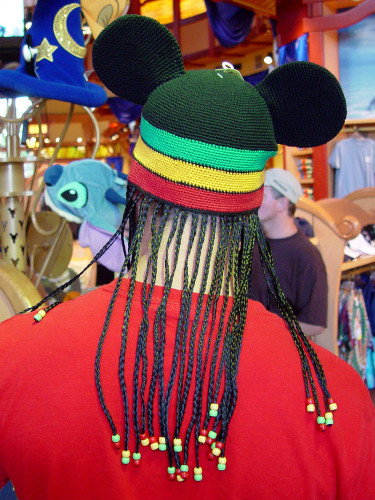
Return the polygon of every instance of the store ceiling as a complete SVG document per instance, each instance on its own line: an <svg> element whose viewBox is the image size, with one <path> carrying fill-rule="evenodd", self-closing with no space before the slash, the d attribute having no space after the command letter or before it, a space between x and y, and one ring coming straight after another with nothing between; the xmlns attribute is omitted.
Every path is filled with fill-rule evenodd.
<svg viewBox="0 0 375 500"><path fill-rule="evenodd" d="M216 44L213 49L208 47L205 53L194 54L189 57L185 57L185 66L187 70L209 66L215 63L219 64L222 60L233 60L243 57L247 54L258 52L262 48L272 48L273 39L270 27L265 20L276 17L276 7L290 0L231 0L232 3L255 12L256 14L251 32L245 41L232 49L226 49ZM92 143L95 133L95 128L89 116L81 106L75 106L74 113L63 144L70 145L77 145L77 138L82 138L83 143ZM48 101L44 109L42 121L48 125L48 134L52 145L56 143L56 138L60 137L69 109L69 104L57 101ZM174 0L140 0L141 14L155 18L172 29ZM193 18L201 18L205 16L206 8L204 0L180 0L180 16L182 23L186 23L186 19ZM111 123L117 121L108 106L103 106L94 112L97 120L102 142L108 141L108 133ZM323 4L334 11L338 6L349 7L360 4L365 0L329 0ZM27 0L29 6L36 3L36 0Z"/></svg>
<svg viewBox="0 0 375 500"><path fill-rule="evenodd" d="M168 24L173 22L173 0L144 0L141 3L141 14L157 19L160 22L164 24ZM264 15L268 17L276 17L276 0L233 0L230 3L253 11L258 14ZM204 0L180 0L180 15L181 19L187 19L206 12L206 8Z"/></svg>

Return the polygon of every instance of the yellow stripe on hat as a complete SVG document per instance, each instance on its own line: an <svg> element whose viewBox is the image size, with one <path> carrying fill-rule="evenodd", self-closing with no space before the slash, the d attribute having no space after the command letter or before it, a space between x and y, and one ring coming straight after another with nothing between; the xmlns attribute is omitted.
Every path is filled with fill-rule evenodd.
<svg viewBox="0 0 375 500"><path fill-rule="evenodd" d="M152 172L160 176L173 182L181 183L206 189L230 193L242 193L251 192L260 188L264 182L264 171L245 173L230 172L194 164L180 160L171 158L153 150L144 143L140 136L133 153L135 158L139 162Z"/></svg>

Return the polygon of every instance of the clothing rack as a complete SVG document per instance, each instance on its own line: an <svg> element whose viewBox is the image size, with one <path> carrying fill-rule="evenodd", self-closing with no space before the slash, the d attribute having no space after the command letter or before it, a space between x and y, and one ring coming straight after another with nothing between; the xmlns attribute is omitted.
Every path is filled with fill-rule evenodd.
<svg viewBox="0 0 375 500"><path fill-rule="evenodd" d="M329 198L315 202L306 198L301 198L297 203L296 215L305 218L313 227L316 240L316 245L321 254L327 270L328 286L328 308L327 327L325 331L314 338L315 342L338 355L338 346L337 342L338 328L339 291L342 278L348 273L354 277L367 269L375 270L375 256L366 257L343 263L344 251L347 241L357 236L365 225L375 223L375 213L374 209L375 199L375 188L366 188L350 194L350 199L339 199Z"/></svg>
<svg viewBox="0 0 375 500"><path fill-rule="evenodd" d="M367 257L356 259L353 261L347 261L342 264L342 279L349 279L350 276L354 277L355 276L364 273L375 273L375 256L370 256L372 257ZM357 267L353 267L353 264L359 266Z"/></svg>

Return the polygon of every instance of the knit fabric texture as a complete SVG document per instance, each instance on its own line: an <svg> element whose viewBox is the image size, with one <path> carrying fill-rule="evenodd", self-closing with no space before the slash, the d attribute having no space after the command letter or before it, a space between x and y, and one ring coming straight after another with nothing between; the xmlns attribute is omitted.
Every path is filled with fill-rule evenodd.
<svg viewBox="0 0 375 500"><path fill-rule="evenodd" d="M189 72L159 86L152 92L143 109L139 139L135 148L128 181L154 197L185 208L216 213L246 213L260 206L262 199L265 163L277 150L271 117L264 101L255 89L230 71L201 70Z"/></svg>
<svg viewBox="0 0 375 500"><path fill-rule="evenodd" d="M346 118L346 104L345 97L339 83L332 73L322 66L300 62L294 62L278 67L267 76L267 81L263 80L256 87L267 103L274 122L276 139L279 144L294 146L298 144L303 144L307 147L315 147L328 141L328 137L334 138L340 131ZM293 89L293 100L290 96L291 89ZM305 105L313 101L314 105Z"/></svg>
<svg viewBox="0 0 375 500"><path fill-rule="evenodd" d="M114 94L129 100L131 94L131 101L138 104L144 104L147 98L154 88L161 83L184 73L184 66L179 47L176 40L168 29L164 27L160 30L160 25L156 20L136 15L128 15L115 20L100 33L95 42L96 49L93 53L93 64L101 79ZM126 20L127 28L132 34L132 40L122 34L123 21ZM155 63L151 72L148 63L151 59ZM118 77L124 70L126 78ZM139 63L135 69L135 61Z"/></svg>
<svg viewBox="0 0 375 500"><path fill-rule="evenodd" d="M251 212L261 204L263 191L264 169L267 159L276 154L278 144L300 147L313 147L329 141L340 131L346 116L345 98L337 79L326 69L313 63L303 62L286 64L273 70L256 88L247 83L235 69L225 62L222 69L185 71L181 52L175 39L169 30L154 19L130 14L117 19L100 33L93 46L93 65L99 77L112 92L125 99L144 105L140 130L140 139L134 151L128 181L141 191L159 200L188 209L213 213L238 214Z"/></svg>

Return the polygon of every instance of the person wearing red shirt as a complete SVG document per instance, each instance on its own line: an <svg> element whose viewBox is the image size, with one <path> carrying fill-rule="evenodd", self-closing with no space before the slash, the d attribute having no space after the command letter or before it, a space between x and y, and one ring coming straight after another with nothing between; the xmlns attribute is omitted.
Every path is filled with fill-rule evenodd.
<svg viewBox="0 0 375 500"><path fill-rule="evenodd" d="M0 486L11 480L19 500L66 499L187 499L199 496L209 499L284 499L289 498L370 499L375 487L375 411L362 380L350 366L332 354L310 343L302 332L278 284L257 214L262 198L265 161L276 152L278 142L301 146L322 144L338 132L345 118L345 101L337 81L327 70L311 63L293 64L274 70L259 86L251 88L227 62L222 69L185 72L177 43L169 31L155 20L129 15L112 22L95 40L93 55L94 68L105 85L121 97L143 104L140 137L134 151L128 179L127 203L121 226L102 252L129 226L129 248L117 280L64 304L32 307L33 312L18 315L0 325ZM261 304L246 299L255 239L259 245L262 260L270 275L269 286L283 312L283 319L265 310ZM303 117L310 110L308 127Z"/></svg>

